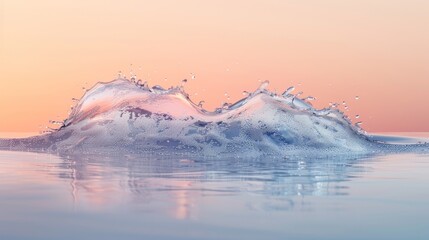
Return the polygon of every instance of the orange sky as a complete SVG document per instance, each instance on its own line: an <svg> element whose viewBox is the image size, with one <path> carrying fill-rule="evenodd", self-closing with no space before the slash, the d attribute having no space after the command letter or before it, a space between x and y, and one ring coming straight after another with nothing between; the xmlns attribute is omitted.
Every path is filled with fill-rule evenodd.
<svg viewBox="0 0 429 240"><path fill-rule="evenodd" d="M225 91L235 100L242 97L242 90L254 90L258 85L258 80L271 80L270 89L280 92L294 84L305 94L317 97L316 106L327 106L329 101L350 101L350 115L360 114L367 131L429 131L428 91L429 85L429 0L361 0L357 1L331 0L279 0L261 1L239 0L204 1L200 0L141 1L85 0L64 1L0 0L0 132L39 131L39 125L45 126L50 119L65 118L72 102L70 98L82 96L82 86L90 87L98 81L109 81L116 77L118 69L128 74L131 68L152 85L177 85L184 78L190 78L190 73L195 73L196 79L190 80L186 88L196 102L204 98L210 108L226 101ZM361 100L354 100L354 95L359 95Z"/></svg>

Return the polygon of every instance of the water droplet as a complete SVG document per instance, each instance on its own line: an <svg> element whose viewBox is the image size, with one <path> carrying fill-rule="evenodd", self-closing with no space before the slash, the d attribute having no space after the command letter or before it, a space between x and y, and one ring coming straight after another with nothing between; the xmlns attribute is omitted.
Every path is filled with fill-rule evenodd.
<svg viewBox="0 0 429 240"><path fill-rule="evenodd" d="M133 82L135 82L137 77L134 73L133 75L131 75L130 81Z"/></svg>
<svg viewBox="0 0 429 240"><path fill-rule="evenodd" d="M288 88L287 88L282 95L283 97L287 97L287 95L291 93L291 92L295 90L295 88L296 87L292 86Z"/></svg>
<svg viewBox="0 0 429 240"><path fill-rule="evenodd" d="M222 108L224 109L228 109L230 105L230 104L225 102L225 103L222 104Z"/></svg>
<svg viewBox="0 0 429 240"><path fill-rule="evenodd" d="M258 89L259 91L263 91L266 90L267 86L268 88L269 82L270 81L266 80L264 81L260 84L260 85Z"/></svg>
<svg viewBox="0 0 429 240"><path fill-rule="evenodd" d="M355 99L358 100L359 100L360 97L359 96L355 96Z"/></svg>
<svg viewBox="0 0 429 240"><path fill-rule="evenodd" d="M143 89L149 89L149 85L148 85L147 81L146 81L142 83L142 81L140 78L135 84L139 87Z"/></svg>
<svg viewBox="0 0 429 240"><path fill-rule="evenodd" d="M122 71L118 71L118 79L122 78Z"/></svg>
<svg viewBox="0 0 429 240"><path fill-rule="evenodd" d="M357 119L360 118L360 115L355 115L356 120Z"/></svg>
<svg viewBox="0 0 429 240"><path fill-rule="evenodd" d="M188 80L187 79L183 79L182 82L182 86L188 82Z"/></svg>
<svg viewBox="0 0 429 240"><path fill-rule="evenodd" d="M148 89L149 89L149 86L147 81L145 81L142 85L143 88Z"/></svg>
<svg viewBox="0 0 429 240"><path fill-rule="evenodd" d="M345 105L346 105L346 101L343 101L342 104Z"/></svg>
<svg viewBox="0 0 429 240"><path fill-rule="evenodd" d="M193 80L196 78L196 77L194 73L190 73L192 81Z"/></svg>
<svg viewBox="0 0 429 240"><path fill-rule="evenodd" d="M356 122L355 125L358 126L362 125L363 122L359 121L361 122Z"/></svg>
<svg viewBox="0 0 429 240"><path fill-rule="evenodd" d="M229 100L230 98L229 94L226 92L224 94L227 99Z"/></svg>
<svg viewBox="0 0 429 240"><path fill-rule="evenodd" d="M50 124L59 125L63 125L63 122L62 121L50 120L49 121Z"/></svg>
<svg viewBox="0 0 429 240"><path fill-rule="evenodd" d="M309 96L304 99L308 101L312 101L316 100L316 98L311 96Z"/></svg>
<svg viewBox="0 0 429 240"><path fill-rule="evenodd" d="M330 109L331 108L337 108L339 104L337 103L329 102Z"/></svg>
<svg viewBox="0 0 429 240"><path fill-rule="evenodd" d="M242 94L247 97L248 96L251 94L247 91L243 91Z"/></svg>

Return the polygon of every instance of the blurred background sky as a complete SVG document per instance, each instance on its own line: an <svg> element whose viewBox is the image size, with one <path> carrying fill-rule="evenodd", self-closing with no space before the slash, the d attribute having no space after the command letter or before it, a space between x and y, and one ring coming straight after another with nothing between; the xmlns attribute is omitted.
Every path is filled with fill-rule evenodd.
<svg viewBox="0 0 429 240"><path fill-rule="evenodd" d="M350 117L359 114L367 131L429 131L429 0L362 0L356 1L334 0L266 0L262 1L240 0L220 0L214 1L192 0L145 1L141 0L77 0L69 1L47 0L0 0L0 132L35 132L52 120L65 119L72 103L71 99L80 97L83 93L82 87L88 88L97 82L114 80L119 70L128 76L131 70L151 85L176 86L185 78L189 79L186 89L195 103L204 99L207 107L212 109L228 100L224 93L229 94L231 102L243 97L242 92L257 89L260 80L270 80L269 89L280 93L290 86L296 86L297 90L318 98L314 103L317 107L325 107L330 102L348 102ZM197 78L190 79L193 73Z"/></svg>

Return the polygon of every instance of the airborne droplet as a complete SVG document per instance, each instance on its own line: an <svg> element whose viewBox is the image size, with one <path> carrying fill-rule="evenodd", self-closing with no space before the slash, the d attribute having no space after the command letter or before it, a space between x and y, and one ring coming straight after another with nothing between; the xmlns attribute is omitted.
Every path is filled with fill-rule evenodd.
<svg viewBox="0 0 429 240"><path fill-rule="evenodd" d="M360 115L356 115L355 117L356 119L360 118Z"/></svg>
<svg viewBox="0 0 429 240"><path fill-rule="evenodd" d="M227 99L229 100L230 98L229 94L226 92L224 94Z"/></svg>
<svg viewBox="0 0 429 240"><path fill-rule="evenodd" d="M359 100L360 97L359 96L355 96L355 99L358 100Z"/></svg>
<svg viewBox="0 0 429 240"><path fill-rule="evenodd" d="M337 108L339 104L337 103L329 102L330 107L333 108Z"/></svg>
<svg viewBox="0 0 429 240"><path fill-rule="evenodd" d="M291 92L295 90L295 88L296 87L292 86L288 88L283 92L282 96L284 97L288 97L286 96L291 93Z"/></svg>

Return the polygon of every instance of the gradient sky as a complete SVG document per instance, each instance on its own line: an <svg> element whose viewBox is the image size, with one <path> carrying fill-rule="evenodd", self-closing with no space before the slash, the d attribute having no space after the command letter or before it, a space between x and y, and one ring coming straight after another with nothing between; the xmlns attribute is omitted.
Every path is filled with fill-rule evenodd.
<svg viewBox="0 0 429 240"><path fill-rule="evenodd" d="M203 98L210 109L226 101L225 91L231 96L231 101L240 99L243 90L254 90L258 85L258 80L270 80L270 89L280 92L293 84L306 95L317 96L316 107L327 106L330 101L348 101L351 109L348 115L360 114L366 131L429 131L429 0L361 0L357 1L335 0L268 0L263 1L233 0L204 1L200 0L140 1L86 0L63 1L53 0L0 0L0 132L38 131L40 126L46 126L49 120L65 118L74 98L80 97L83 93L82 87L90 87L98 81L109 81L115 78L119 69L128 74L132 69L152 85L159 84L165 86L175 85L194 72L196 79L190 80L186 88L196 103Z"/></svg>

